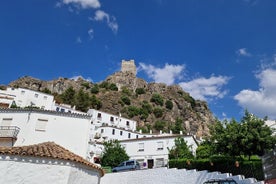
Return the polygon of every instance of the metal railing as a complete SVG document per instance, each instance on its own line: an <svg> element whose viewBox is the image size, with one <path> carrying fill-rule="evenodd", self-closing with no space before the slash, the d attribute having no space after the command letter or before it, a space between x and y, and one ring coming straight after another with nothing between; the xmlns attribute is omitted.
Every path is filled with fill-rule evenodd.
<svg viewBox="0 0 276 184"><path fill-rule="evenodd" d="M20 130L20 128L16 126L0 126L0 138L10 138L17 139L17 136Z"/></svg>

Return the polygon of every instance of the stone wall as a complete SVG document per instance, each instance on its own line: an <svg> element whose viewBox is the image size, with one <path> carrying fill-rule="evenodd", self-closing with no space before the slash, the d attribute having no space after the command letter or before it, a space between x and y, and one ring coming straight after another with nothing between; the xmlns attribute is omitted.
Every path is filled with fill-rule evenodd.
<svg viewBox="0 0 276 184"><path fill-rule="evenodd" d="M122 60L121 67L121 71L125 73L125 72L129 72L135 75L135 77L137 73L136 69L136 66L134 60L128 60L130 61Z"/></svg>

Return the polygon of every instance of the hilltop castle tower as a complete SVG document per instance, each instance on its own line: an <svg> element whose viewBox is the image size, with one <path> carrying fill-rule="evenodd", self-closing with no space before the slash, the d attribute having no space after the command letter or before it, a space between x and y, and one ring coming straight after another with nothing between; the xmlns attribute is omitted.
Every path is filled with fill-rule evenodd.
<svg viewBox="0 0 276 184"><path fill-rule="evenodd" d="M136 67L134 60L128 60L130 61L122 60L121 67L121 72L126 73L128 72L134 74L136 77L137 72Z"/></svg>

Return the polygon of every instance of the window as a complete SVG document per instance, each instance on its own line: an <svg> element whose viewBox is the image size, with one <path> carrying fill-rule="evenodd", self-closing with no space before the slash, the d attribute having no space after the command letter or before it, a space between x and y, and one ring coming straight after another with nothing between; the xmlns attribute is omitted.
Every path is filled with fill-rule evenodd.
<svg viewBox="0 0 276 184"><path fill-rule="evenodd" d="M41 106L41 109L45 109L45 106Z"/></svg>
<svg viewBox="0 0 276 184"><path fill-rule="evenodd" d="M47 100L47 96L44 96L44 100Z"/></svg>
<svg viewBox="0 0 276 184"><path fill-rule="evenodd" d="M139 143L138 146L138 151L144 151L144 143Z"/></svg>
<svg viewBox="0 0 276 184"><path fill-rule="evenodd" d="M21 95L24 95L25 93L25 91L23 89L21 92Z"/></svg>
<svg viewBox="0 0 276 184"><path fill-rule="evenodd" d="M48 120L46 119L38 119L36 123L35 130L38 131L46 131L46 128Z"/></svg>
<svg viewBox="0 0 276 184"><path fill-rule="evenodd" d="M136 137L137 140L139 138L137 134Z"/></svg>
<svg viewBox="0 0 276 184"><path fill-rule="evenodd" d="M114 117L111 116L110 119L111 122L114 122Z"/></svg>
<svg viewBox="0 0 276 184"><path fill-rule="evenodd" d="M38 98L38 94L33 95L36 97L34 98Z"/></svg>
<svg viewBox="0 0 276 184"><path fill-rule="evenodd" d="M61 108L61 112L65 112L65 109Z"/></svg>
<svg viewBox="0 0 276 184"><path fill-rule="evenodd" d="M129 165L134 165L134 161L130 161L126 162L127 167Z"/></svg>
<svg viewBox="0 0 276 184"><path fill-rule="evenodd" d="M104 129L101 129L101 133L104 133Z"/></svg>
<svg viewBox="0 0 276 184"><path fill-rule="evenodd" d="M3 118L1 124L1 126L11 126L12 120L12 118Z"/></svg>
<svg viewBox="0 0 276 184"><path fill-rule="evenodd" d="M163 142L157 142L157 150L163 150Z"/></svg>
<svg viewBox="0 0 276 184"><path fill-rule="evenodd" d="M120 135L122 136L123 135L123 131L120 131Z"/></svg>
<svg viewBox="0 0 276 184"><path fill-rule="evenodd" d="M101 113L98 113L97 118L100 119L101 119Z"/></svg>
<svg viewBox="0 0 276 184"><path fill-rule="evenodd" d="M56 107L56 111L59 112L59 107Z"/></svg>
<svg viewBox="0 0 276 184"><path fill-rule="evenodd" d="M115 129L112 129L112 135L115 135Z"/></svg>
<svg viewBox="0 0 276 184"><path fill-rule="evenodd" d="M129 121L126 121L126 125L129 126Z"/></svg>
<svg viewBox="0 0 276 184"><path fill-rule="evenodd" d="M131 133L128 133L128 138L131 138Z"/></svg>

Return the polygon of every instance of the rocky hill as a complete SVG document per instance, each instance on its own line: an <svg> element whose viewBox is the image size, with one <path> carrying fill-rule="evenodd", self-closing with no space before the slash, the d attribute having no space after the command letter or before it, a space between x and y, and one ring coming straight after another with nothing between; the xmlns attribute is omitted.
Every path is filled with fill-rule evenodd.
<svg viewBox="0 0 276 184"><path fill-rule="evenodd" d="M49 81L45 81L29 77L23 77L10 83L9 86L14 87L21 87L50 93L54 95L57 102L66 103L77 106L77 109L85 111L89 108L95 108L108 113L116 114L120 114L124 117L135 119L138 123L138 128L146 132L150 130L168 132L171 130L175 133L179 133L180 130L188 134L193 134L199 137L209 134L208 125L214 122L214 118L212 112L210 111L206 102L193 99L189 94L182 90L181 86L175 85L167 86L166 84L158 83L148 83L144 80L136 77L136 68L131 63L125 62L127 69L122 65L122 70L109 76L102 83L92 83L80 78L76 80L61 78ZM69 94L74 95L68 99Z"/></svg>

